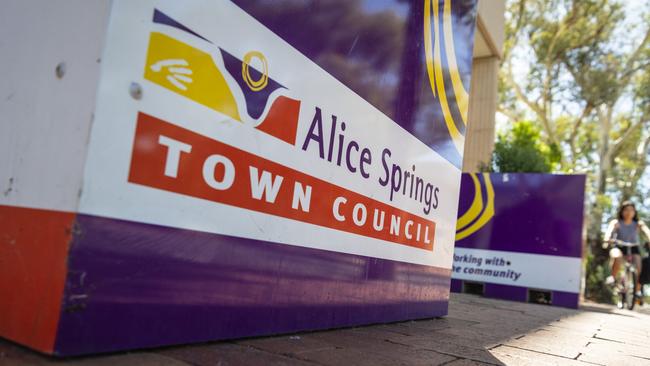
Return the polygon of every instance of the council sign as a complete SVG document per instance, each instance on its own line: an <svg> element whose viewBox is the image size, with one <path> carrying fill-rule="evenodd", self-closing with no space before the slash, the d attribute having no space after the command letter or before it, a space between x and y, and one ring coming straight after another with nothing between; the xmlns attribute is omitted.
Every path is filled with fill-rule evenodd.
<svg viewBox="0 0 650 366"><path fill-rule="evenodd" d="M53 347L55 354L70 355L403 320L445 315L447 311L468 104L477 1L378 1L311 2L126 0L111 2L96 99L75 224L67 254L65 284Z"/></svg>
<svg viewBox="0 0 650 366"><path fill-rule="evenodd" d="M567 307L577 307L581 285L583 220L585 176L520 173L488 174L463 174L452 276L452 291L462 291L465 283L483 283L485 296L524 301L544 302ZM542 299L537 299L544 293L548 294Z"/></svg>

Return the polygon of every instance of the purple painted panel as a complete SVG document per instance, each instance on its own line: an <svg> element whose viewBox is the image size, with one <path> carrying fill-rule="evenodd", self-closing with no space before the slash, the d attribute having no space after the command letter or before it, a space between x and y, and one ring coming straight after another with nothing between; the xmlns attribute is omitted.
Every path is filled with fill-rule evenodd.
<svg viewBox="0 0 650 366"><path fill-rule="evenodd" d="M318 329L446 315L450 271L432 267L205 233L89 216L79 215L77 228L80 233L72 245L69 256L69 270L55 351L59 355L73 355L221 339Z"/></svg>
<svg viewBox="0 0 650 366"><path fill-rule="evenodd" d="M458 293L462 292L462 280L452 279L451 278L450 290L451 292L455 292Z"/></svg>
<svg viewBox="0 0 650 366"><path fill-rule="evenodd" d="M485 283L484 288L484 295L487 297L514 301L527 302L528 288L489 283Z"/></svg>
<svg viewBox="0 0 650 366"><path fill-rule="evenodd" d="M551 297L552 305L570 308L578 308L579 304L579 299L580 295L576 293L565 292L559 291L552 291Z"/></svg>
<svg viewBox="0 0 650 366"><path fill-rule="evenodd" d="M565 175L517 173L515 174L490 174L490 180L494 190L494 217L478 230L467 237L456 242L456 247L563 256L581 257L582 253L581 237L583 220L585 175ZM476 196L475 185L471 174L463 174L459 204L459 216L468 210ZM477 175L484 199L488 196L485 176Z"/></svg>

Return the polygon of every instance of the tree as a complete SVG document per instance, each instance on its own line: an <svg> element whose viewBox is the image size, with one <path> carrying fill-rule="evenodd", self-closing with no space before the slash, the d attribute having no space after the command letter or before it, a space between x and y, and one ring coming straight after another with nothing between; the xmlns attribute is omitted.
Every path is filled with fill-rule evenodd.
<svg viewBox="0 0 650 366"><path fill-rule="evenodd" d="M552 148L542 142L539 128L531 122L527 121L517 122L507 133L500 134L496 143L492 159L494 169L499 172L550 172L559 159L559 153L556 148Z"/></svg>
<svg viewBox="0 0 650 366"><path fill-rule="evenodd" d="M559 170L567 172L584 172L588 174L588 250L593 257L588 275L592 277L606 262L607 257L600 245L601 231L606 212L611 210L614 195L623 200L638 195L638 185L647 168L650 144L650 28L647 22L650 4L634 10L635 14L643 14L635 24L626 21L626 2L611 0L511 0L508 5L504 59L500 75L501 111L514 121L529 118L541 126L543 140L560 151Z"/></svg>

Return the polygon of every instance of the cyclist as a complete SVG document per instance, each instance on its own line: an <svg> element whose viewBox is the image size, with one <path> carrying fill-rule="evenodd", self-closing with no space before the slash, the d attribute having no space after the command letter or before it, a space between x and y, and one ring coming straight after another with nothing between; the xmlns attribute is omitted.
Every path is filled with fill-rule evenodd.
<svg viewBox="0 0 650 366"><path fill-rule="evenodd" d="M621 205L618 211L617 218L610 222L605 233L603 246L606 248L616 239L624 242L633 243L640 243L639 233L642 231L645 236L650 240L650 230L645 223L639 220L635 205L629 201L625 201ZM616 283L616 279L622 264L625 259L625 253L629 252L632 256L633 263L637 269L637 286L634 291L640 295L641 286L639 282L639 274L641 273L642 265L639 246L627 248L615 245L609 251L611 263L611 275L606 279L606 283L610 285Z"/></svg>

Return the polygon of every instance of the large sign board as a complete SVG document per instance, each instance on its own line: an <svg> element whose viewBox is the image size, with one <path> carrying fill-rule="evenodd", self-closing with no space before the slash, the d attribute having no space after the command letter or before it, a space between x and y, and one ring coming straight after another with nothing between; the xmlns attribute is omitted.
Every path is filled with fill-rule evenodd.
<svg viewBox="0 0 650 366"><path fill-rule="evenodd" d="M550 304L577 308L581 281L582 255L582 240L585 175L524 174L520 173L486 174L463 174L452 278L452 290L461 291L463 282L485 284L485 295L522 301L531 300L529 290L550 292Z"/></svg>
<svg viewBox="0 0 650 366"><path fill-rule="evenodd" d="M68 258L62 305L53 351L67 355L446 315L467 110L476 2L472 1L397 1L300 4L292 1L145 1L112 1L80 198Z"/></svg>

